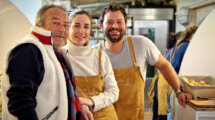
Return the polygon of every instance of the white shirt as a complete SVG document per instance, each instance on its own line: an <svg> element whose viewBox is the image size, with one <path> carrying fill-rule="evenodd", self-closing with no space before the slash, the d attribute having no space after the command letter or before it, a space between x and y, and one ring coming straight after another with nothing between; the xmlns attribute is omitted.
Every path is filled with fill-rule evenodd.
<svg viewBox="0 0 215 120"><path fill-rule="evenodd" d="M90 45L86 46L78 46L68 41L68 43L65 48L67 51L67 55L71 63L73 71L75 76L91 76L98 75L99 73L99 66L98 61L99 59L98 54L99 50L98 49L90 48ZM91 97L94 102L94 108L93 112L97 111L108 106L112 104L116 101L118 100L119 92L118 86L117 85L109 58L106 53L102 50L102 55L101 59L102 69L104 76L104 92L103 92L96 96Z"/></svg>
<svg viewBox="0 0 215 120"><path fill-rule="evenodd" d="M152 43L152 41L147 38L143 36L131 36L132 40L133 47L135 52L136 60L139 66L140 66L141 74L145 81L146 76L147 64L153 65L158 61L159 57L160 53L161 54L157 47ZM102 49L106 52L110 59L113 69L127 68L133 66L133 62L129 46L127 39L127 36L125 36L124 39L124 41L122 49L117 53L112 53L107 50L104 46L104 42L102 42ZM98 48L98 45L94 47Z"/></svg>

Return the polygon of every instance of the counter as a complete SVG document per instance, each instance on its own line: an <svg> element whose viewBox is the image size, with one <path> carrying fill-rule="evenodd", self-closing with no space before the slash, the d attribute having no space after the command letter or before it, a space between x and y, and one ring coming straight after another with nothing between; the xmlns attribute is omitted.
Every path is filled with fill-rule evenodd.
<svg viewBox="0 0 215 120"><path fill-rule="evenodd" d="M188 103L186 107L185 108L178 103L176 99L176 119L174 120L215 120L215 108L201 108L193 106L193 105Z"/></svg>

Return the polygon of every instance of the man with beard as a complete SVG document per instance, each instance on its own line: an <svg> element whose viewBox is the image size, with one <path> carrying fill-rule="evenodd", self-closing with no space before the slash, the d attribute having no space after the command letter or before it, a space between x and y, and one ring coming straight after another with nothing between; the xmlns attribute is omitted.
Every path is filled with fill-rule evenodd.
<svg viewBox="0 0 215 120"><path fill-rule="evenodd" d="M144 120L144 88L145 84L144 81L146 77L146 71L147 63L156 67L161 71L165 78L175 91L177 95L178 100L181 105L185 106L186 99L190 99L193 97L188 94L184 93L180 91L180 83L176 73L171 65L161 54L155 45L147 38L143 36L124 36L126 30L127 16L125 9L118 4L113 2L106 6L102 12L100 24L101 29L104 31L107 40L102 43L102 48L108 55L111 61L114 71L115 76L120 90L119 97L118 101L115 103L115 107L119 120Z"/></svg>

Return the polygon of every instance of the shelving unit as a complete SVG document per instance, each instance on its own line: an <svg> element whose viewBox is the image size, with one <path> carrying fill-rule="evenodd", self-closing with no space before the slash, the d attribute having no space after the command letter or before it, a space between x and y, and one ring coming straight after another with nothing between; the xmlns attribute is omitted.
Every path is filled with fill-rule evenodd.
<svg viewBox="0 0 215 120"><path fill-rule="evenodd" d="M105 40L104 34L102 30L100 28L99 16L92 16L91 14L92 18L92 28L91 32L90 41L96 41L94 43L96 44L100 42L98 41L102 41Z"/></svg>

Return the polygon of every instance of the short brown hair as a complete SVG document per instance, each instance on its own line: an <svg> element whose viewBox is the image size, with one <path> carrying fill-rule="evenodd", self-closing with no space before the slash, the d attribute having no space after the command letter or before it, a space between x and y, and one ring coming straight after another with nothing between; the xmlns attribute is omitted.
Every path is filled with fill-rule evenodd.
<svg viewBox="0 0 215 120"><path fill-rule="evenodd" d="M119 11L123 14L125 22L126 24L127 22L127 14L124 7L118 4L119 3L112 2L106 6L103 10L101 14L100 23L101 25L103 23L105 14L109 11Z"/></svg>
<svg viewBox="0 0 215 120"><path fill-rule="evenodd" d="M36 15L35 24L38 24L40 26L44 26L45 22L44 14L48 9L53 8L59 8L66 12L67 14L67 11L65 7L57 5L51 4L49 5L45 5L40 8Z"/></svg>

